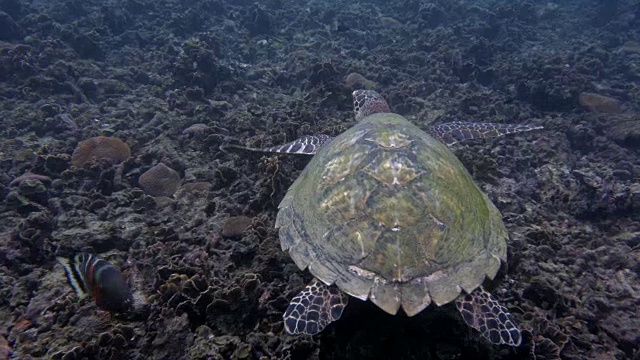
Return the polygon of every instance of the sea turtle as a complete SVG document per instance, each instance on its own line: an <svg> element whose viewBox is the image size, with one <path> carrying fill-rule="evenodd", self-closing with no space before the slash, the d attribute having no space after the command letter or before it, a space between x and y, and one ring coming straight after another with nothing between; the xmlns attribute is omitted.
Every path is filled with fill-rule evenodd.
<svg viewBox="0 0 640 360"><path fill-rule="evenodd" d="M316 277L291 302L283 316L286 331L291 334L315 334L340 317L350 295L363 300L369 300L390 314L396 314L400 306L408 316L416 315L432 303L440 306L454 301L465 322L494 344L517 346L521 343L521 335L514 317L481 286L486 278L493 279L506 257L506 243L508 236L499 211L474 182L462 164L446 146L466 139L491 137L542 128L538 126L457 122L433 126L424 132L400 115L391 113L385 100L376 91L356 90L353 94L356 125L334 138L326 135L306 136L290 143L265 149L244 148L258 151L315 155L289 189L279 206L276 222L282 247L302 270L306 268Z"/></svg>

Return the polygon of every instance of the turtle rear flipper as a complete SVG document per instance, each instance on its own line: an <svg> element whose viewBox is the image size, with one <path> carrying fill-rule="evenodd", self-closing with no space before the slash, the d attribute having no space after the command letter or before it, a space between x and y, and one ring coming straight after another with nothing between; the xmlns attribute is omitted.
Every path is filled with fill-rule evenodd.
<svg viewBox="0 0 640 360"><path fill-rule="evenodd" d="M283 316L286 331L290 334L301 334L314 335L320 332L330 323L339 319L348 301L348 296L344 294L334 287L327 286L319 280L314 278L300 293L293 298Z"/></svg>
<svg viewBox="0 0 640 360"><path fill-rule="evenodd" d="M544 127L540 126L515 124L485 123L461 122L450 122L430 127L427 132L448 146L466 140L487 138L496 137L519 132L523 132L541 129Z"/></svg>
<svg viewBox="0 0 640 360"><path fill-rule="evenodd" d="M313 155L324 145L333 139L331 136L320 134L318 135L307 135L288 143L267 148L255 148L229 144L230 145L224 145L223 148L233 148L250 151L259 152L275 153L296 154L302 154Z"/></svg>
<svg viewBox="0 0 640 360"><path fill-rule="evenodd" d="M461 297L455 301L457 307L466 323L470 326L477 330L487 339L494 344L504 344L517 347L521 344L521 334L516 321L513 316L481 287L469 294Z"/></svg>

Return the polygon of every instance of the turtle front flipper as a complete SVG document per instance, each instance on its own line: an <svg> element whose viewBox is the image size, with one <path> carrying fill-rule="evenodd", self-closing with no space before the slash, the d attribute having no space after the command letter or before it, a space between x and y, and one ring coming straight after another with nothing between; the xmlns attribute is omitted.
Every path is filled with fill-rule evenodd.
<svg viewBox="0 0 640 360"><path fill-rule="evenodd" d="M457 122L451 122L430 127L427 132L448 146L466 140L486 138L496 137L519 132L523 132L542 129L542 126L511 124L489 123Z"/></svg>
<svg viewBox="0 0 640 360"><path fill-rule="evenodd" d="M481 286L471 293L461 297L455 301L457 307L466 323L470 326L477 330L487 339L492 343L497 345L504 344L517 347L521 344L521 334L515 319L509 312L494 299Z"/></svg>
<svg viewBox="0 0 640 360"><path fill-rule="evenodd" d="M329 286L314 278L304 289L293 298L283 316L286 331L290 334L301 334L314 335L320 332L330 323L339 319L348 301L348 296L339 291L335 286Z"/></svg>
<svg viewBox="0 0 640 360"><path fill-rule="evenodd" d="M288 143L267 148L254 148L236 145L225 145L224 148L234 148L251 151L260 152L296 154L301 154L314 155L323 146L334 138L330 136L322 134L318 135L311 135L305 136Z"/></svg>

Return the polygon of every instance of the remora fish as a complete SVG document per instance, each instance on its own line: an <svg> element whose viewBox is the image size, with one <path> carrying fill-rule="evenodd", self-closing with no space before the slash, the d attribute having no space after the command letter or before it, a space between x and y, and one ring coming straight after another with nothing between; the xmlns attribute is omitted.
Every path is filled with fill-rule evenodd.
<svg viewBox="0 0 640 360"><path fill-rule="evenodd" d="M132 294L130 289L119 270L115 268L112 264L91 254L79 254L70 259L59 257L58 260L64 267L67 277L69 283L80 298L85 298L89 292L99 307L105 310L116 312L124 312L129 310L132 304L133 300Z"/></svg>

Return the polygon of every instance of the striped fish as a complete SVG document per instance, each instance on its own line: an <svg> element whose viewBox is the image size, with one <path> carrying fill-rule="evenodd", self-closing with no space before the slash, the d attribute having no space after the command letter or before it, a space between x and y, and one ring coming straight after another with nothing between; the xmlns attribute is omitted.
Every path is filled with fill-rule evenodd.
<svg viewBox="0 0 640 360"><path fill-rule="evenodd" d="M94 299L97 305L102 309L114 312L124 312L130 309L133 299L130 289L125 281L121 272L110 263L91 254L79 254L70 259L59 257L58 260L64 268L67 276L67 280L79 297L83 298L90 294Z"/></svg>

